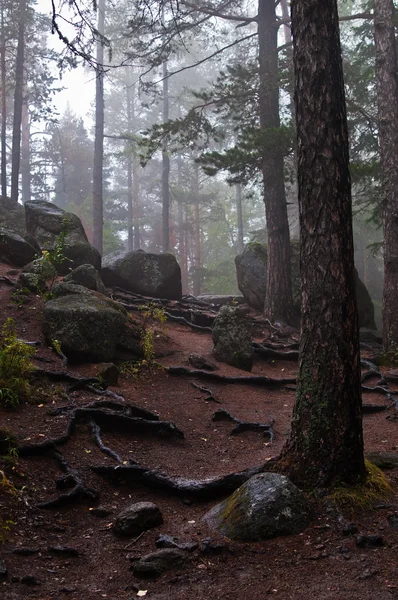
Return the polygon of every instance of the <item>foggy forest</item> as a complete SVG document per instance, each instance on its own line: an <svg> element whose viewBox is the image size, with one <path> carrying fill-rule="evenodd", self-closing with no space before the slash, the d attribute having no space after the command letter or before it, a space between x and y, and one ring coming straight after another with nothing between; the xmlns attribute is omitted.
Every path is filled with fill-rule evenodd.
<svg viewBox="0 0 398 600"><path fill-rule="evenodd" d="M398 127L397 4L391 0L0 0L0 589L8 600L64 598L126 600L146 596L155 600L274 598L285 600L389 600L397 597L398 499Z"/></svg>

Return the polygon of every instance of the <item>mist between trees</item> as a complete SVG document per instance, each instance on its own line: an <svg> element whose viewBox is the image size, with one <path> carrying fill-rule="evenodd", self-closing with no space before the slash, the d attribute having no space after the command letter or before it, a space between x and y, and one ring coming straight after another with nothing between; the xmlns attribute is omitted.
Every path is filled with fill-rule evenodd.
<svg viewBox="0 0 398 600"><path fill-rule="evenodd" d="M296 172L296 146L294 126L292 50L288 2L260 2L260 13L255 2L166 2L118 1L62 3L1 1L2 145L2 192L20 200L47 199L80 215L90 239L105 254L120 248L173 251L179 259L185 292L237 293L234 259L246 243L255 240L269 243L269 274L278 273L267 282L273 303L266 308L270 316L286 318L291 310L290 276L278 262L288 263L289 238L299 238ZM381 213L375 79L375 55L372 18L354 18L341 24L349 125L357 267L372 296L380 324L382 286ZM71 90L69 107L59 115L56 99L67 69L92 69L92 87L97 96L90 115L80 115L80 89ZM370 2L339 2L341 19L370 14ZM59 36L62 44L53 44Z"/></svg>

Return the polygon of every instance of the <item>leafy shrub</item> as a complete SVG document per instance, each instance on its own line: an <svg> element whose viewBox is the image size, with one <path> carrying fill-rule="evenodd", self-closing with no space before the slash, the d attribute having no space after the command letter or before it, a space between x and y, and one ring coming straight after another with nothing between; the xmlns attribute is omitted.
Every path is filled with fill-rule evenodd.
<svg viewBox="0 0 398 600"><path fill-rule="evenodd" d="M13 319L8 318L3 325L0 342L0 406L11 407L15 407L20 403L22 399L29 397L31 390L31 386L27 378L27 376L32 369L32 364L30 359L35 352L34 348L25 343L17 338L16 329Z"/></svg>

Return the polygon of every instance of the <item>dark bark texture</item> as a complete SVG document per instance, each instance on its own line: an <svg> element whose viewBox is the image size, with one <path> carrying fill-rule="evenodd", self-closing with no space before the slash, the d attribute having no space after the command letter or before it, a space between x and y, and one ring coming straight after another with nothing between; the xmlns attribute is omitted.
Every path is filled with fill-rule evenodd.
<svg viewBox="0 0 398 600"><path fill-rule="evenodd" d="M293 305L290 266L290 240L284 182L284 159L282 150L278 148L278 131L280 127L279 102L278 47L277 41L278 31L275 4L275 0L259 0L258 26L260 76L260 123L265 133L264 161L263 165L264 199L266 216L268 253L266 295L264 310L264 315L272 321L290 322L293 317Z"/></svg>
<svg viewBox="0 0 398 600"><path fill-rule="evenodd" d="M15 74L14 107L13 123L12 142L11 189L11 198L16 202L18 201L19 189L19 177L21 153L21 125L22 119L23 97L24 66L25 48L25 32L26 10L26 0L23 0L20 5L17 48Z"/></svg>
<svg viewBox="0 0 398 600"><path fill-rule="evenodd" d="M95 116L94 164L93 165L93 245L102 255L103 251L103 164L104 142L104 72L103 63L104 53L103 42L100 38L97 42L97 47L96 58L97 62L96 83ZM98 7L98 32L104 36L105 4L105 0L99 0Z"/></svg>
<svg viewBox="0 0 398 600"><path fill-rule="evenodd" d="M398 350L398 171L396 163L396 158L398 154L398 89L395 32L394 27L394 5L393 0L374 0L374 33L376 52L376 80L378 104L380 158L383 189L384 264L383 319L383 344L385 352Z"/></svg>
<svg viewBox="0 0 398 600"><path fill-rule="evenodd" d="M361 387L358 321L355 292L351 196L349 169L348 138L337 8L337 0L292 0L292 27L294 43L295 95L298 148L298 169L301 242L302 318L298 387L291 433L283 453L287 468L294 481L307 488L328 488L340 483L353 484L365 476L361 410Z"/></svg>

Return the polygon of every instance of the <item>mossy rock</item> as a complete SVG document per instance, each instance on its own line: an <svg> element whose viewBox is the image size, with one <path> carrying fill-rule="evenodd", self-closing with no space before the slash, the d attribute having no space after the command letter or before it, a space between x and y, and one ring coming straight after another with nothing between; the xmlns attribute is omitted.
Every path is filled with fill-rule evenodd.
<svg viewBox="0 0 398 600"><path fill-rule="evenodd" d="M233 307L225 305L220 310L214 322L212 336L214 345L213 352L216 359L246 371L251 371L253 363L253 352L251 330L252 326L243 310L239 307Z"/></svg>

